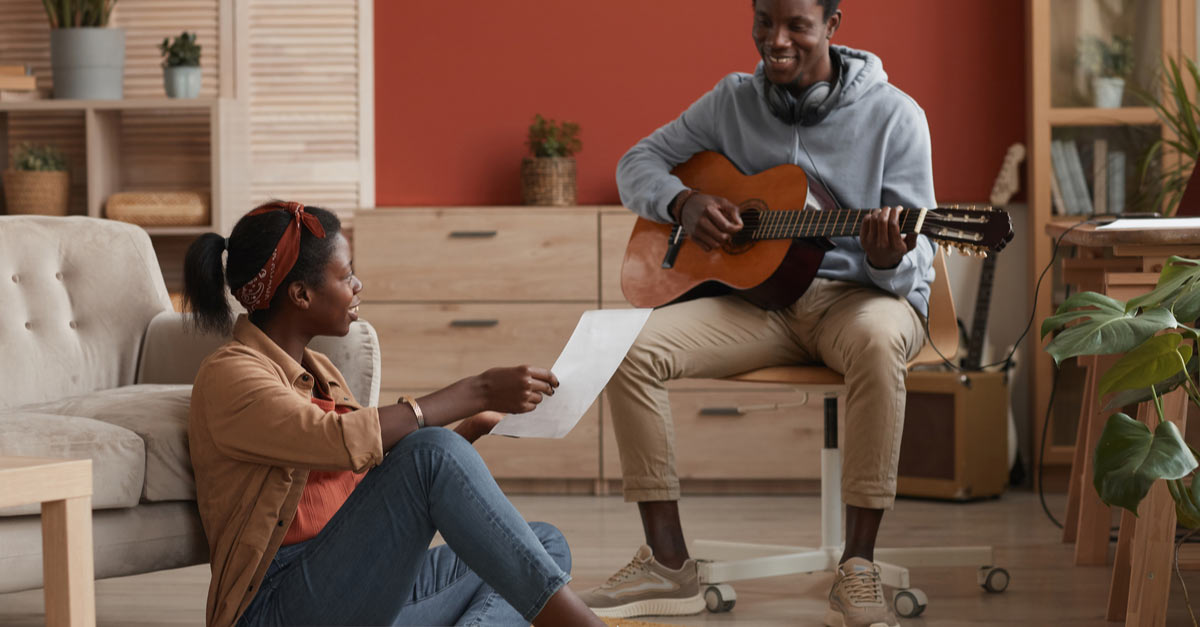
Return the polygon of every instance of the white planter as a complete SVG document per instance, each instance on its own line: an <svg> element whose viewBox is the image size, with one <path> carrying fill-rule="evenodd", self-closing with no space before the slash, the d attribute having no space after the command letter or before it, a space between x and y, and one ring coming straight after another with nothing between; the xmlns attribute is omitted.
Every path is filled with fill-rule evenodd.
<svg viewBox="0 0 1200 627"><path fill-rule="evenodd" d="M1093 79L1094 106L1098 108L1117 108L1122 106L1124 83L1124 79L1120 78L1106 77L1097 77Z"/></svg>
<svg viewBox="0 0 1200 627"><path fill-rule="evenodd" d="M199 94L201 88L202 76L201 68L197 66L175 66L164 68L164 87L168 98L196 98Z"/></svg>
<svg viewBox="0 0 1200 627"><path fill-rule="evenodd" d="M121 99L123 95L123 71L125 51L125 38L123 29L102 27L78 27L50 29L51 59L55 99Z"/></svg>

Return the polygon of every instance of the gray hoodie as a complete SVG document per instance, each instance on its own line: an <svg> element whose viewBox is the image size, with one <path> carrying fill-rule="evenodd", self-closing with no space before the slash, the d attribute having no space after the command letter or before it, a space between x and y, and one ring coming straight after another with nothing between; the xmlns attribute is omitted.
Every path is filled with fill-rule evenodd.
<svg viewBox="0 0 1200 627"><path fill-rule="evenodd" d="M879 58L872 53L834 45L845 64L843 90L835 107L822 122L810 127L787 124L771 114L764 97L761 64L755 74L731 73L678 117L636 144L621 158L616 171L621 203L647 219L669 223L668 203L686 186L669 171L698 152L710 150L722 153L745 174L752 175L782 164L796 164L808 172L810 186L827 185L843 208L875 208L885 206L935 208L929 132L925 114L914 100L889 83ZM924 235L896 268L882 270L871 267L857 237L832 238L836 246L826 253L816 276L871 285L906 298L921 314L927 315L934 247Z"/></svg>

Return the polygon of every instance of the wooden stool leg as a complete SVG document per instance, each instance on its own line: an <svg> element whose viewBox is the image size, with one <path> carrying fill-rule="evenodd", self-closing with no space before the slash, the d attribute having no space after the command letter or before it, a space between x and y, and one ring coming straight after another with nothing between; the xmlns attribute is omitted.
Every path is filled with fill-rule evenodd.
<svg viewBox="0 0 1200 627"><path fill-rule="evenodd" d="M1062 543L1073 543L1077 539L1079 516L1079 505L1081 490L1087 483L1087 473L1084 460L1086 447L1078 444L1087 441L1090 422L1092 397L1085 394L1081 404L1072 462L1070 469L1066 516L1063 525ZM1083 356L1077 358L1079 365L1085 369L1085 389L1090 386L1096 371L1096 356Z"/></svg>
<svg viewBox="0 0 1200 627"><path fill-rule="evenodd" d="M1131 551L1133 537L1136 529L1137 517L1122 508L1122 513L1116 553L1113 566L1106 618L1110 621L1120 621L1124 619L1127 610L1130 570L1131 572Z"/></svg>
<svg viewBox="0 0 1200 627"><path fill-rule="evenodd" d="M1096 394L1099 378L1120 356L1098 356L1089 367L1081 414L1086 413L1088 425L1083 454L1083 464L1081 469L1072 469L1081 471L1079 498L1079 515L1075 551L1075 565L1107 565L1112 521L1111 508L1102 503L1092 484L1092 471L1094 450L1107 420L1108 414L1096 400ZM1080 444L1076 442L1077 450Z"/></svg>
<svg viewBox="0 0 1200 627"><path fill-rule="evenodd" d="M1164 481L1156 481L1147 496L1139 506L1140 519L1136 526L1131 547L1132 561L1129 583L1126 625L1140 627L1161 627L1166 625L1166 612L1171 580L1176 522L1175 506ZM1163 397L1164 416L1184 431L1186 417L1186 397L1182 389L1178 389ZM1139 409L1139 419L1148 424L1153 424L1153 403L1143 403Z"/></svg>
<svg viewBox="0 0 1200 627"><path fill-rule="evenodd" d="M91 496L84 496L42 503L43 564L46 623L47 627L95 627L95 616L93 545L91 518Z"/></svg>

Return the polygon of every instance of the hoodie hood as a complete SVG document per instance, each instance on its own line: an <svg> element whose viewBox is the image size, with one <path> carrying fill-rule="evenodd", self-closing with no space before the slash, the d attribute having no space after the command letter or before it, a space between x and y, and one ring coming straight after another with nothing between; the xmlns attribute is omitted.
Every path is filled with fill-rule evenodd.
<svg viewBox="0 0 1200 627"><path fill-rule="evenodd" d="M831 56L841 59L843 75L841 93L834 108L848 106L862 98L872 89L887 83L887 75L883 68L881 58L870 52L837 45L830 45ZM764 63L760 60L755 69L753 79L756 89L764 95L769 85L765 77Z"/></svg>

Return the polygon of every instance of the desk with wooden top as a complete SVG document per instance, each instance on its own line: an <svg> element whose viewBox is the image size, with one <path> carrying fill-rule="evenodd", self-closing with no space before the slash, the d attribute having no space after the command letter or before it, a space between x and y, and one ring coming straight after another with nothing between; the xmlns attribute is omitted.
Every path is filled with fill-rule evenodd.
<svg viewBox="0 0 1200 627"><path fill-rule="evenodd" d="M1045 233L1081 250L1080 257L1063 261L1063 281L1082 290L1098 292L1119 300L1129 300L1153 289L1168 256L1200 257L1200 228L1153 229L1149 220L1146 228L1102 229L1091 223L1072 228L1072 222L1048 223ZM1125 620L1127 625L1164 626L1169 589L1176 522L1174 504L1164 482L1157 481L1139 508L1140 520L1123 510L1109 596L1108 620ZM1097 381L1118 356L1081 356L1079 364L1087 369L1070 478L1067 515L1064 525L1063 542L1075 542L1076 565L1106 565L1110 538L1111 510L1101 502L1092 485L1093 452L1109 414L1096 399ZM1166 417L1184 431L1187 405L1183 389L1177 389L1163 398ZM1153 403L1142 403L1137 412L1138 419L1150 425Z"/></svg>

